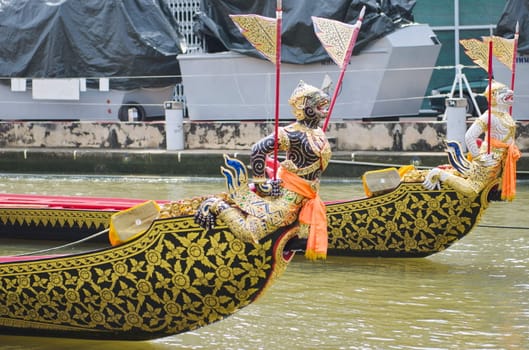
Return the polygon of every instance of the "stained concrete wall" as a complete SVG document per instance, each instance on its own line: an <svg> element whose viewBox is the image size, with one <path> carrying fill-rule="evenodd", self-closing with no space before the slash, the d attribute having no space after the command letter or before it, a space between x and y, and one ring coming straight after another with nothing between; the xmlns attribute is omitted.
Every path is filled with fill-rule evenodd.
<svg viewBox="0 0 529 350"><path fill-rule="evenodd" d="M165 122L133 122L0 122L0 148L61 148L134 150L149 149L165 150L166 146ZM442 151L446 132L446 123L441 121L380 122L338 121L329 124L328 136L333 139L336 151L390 151L423 152ZM185 150L201 149L222 150L249 150L254 142L267 135L273 133L273 122L193 122L184 121ZM522 151L529 151L529 121L518 122L517 144Z"/></svg>

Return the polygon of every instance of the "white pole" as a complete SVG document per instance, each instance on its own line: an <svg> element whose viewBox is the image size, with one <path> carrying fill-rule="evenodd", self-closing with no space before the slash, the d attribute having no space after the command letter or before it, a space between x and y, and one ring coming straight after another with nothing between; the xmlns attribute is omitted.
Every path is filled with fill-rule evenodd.
<svg viewBox="0 0 529 350"><path fill-rule="evenodd" d="M454 28L455 26L454 34L454 38L455 60L455 66L457 67L460 63L459 45L460 35L460 29L459 10L460 12L459 5L459 0L454 0Z"/></svg>
<svg viewBox="0 0 529 350"><path fill-rule="evenodd" d="M464 136L466 132L466 99L463 98L462 91L462 72L460 64L459 43L460 37L459 0L454 0L454 54L456 74L452 91L451 98L446 100L446 107L444 119L446 120L447 126L447 140L451 140L458 141L461 145L464 151L466 151L466 145L464 140ZM459 98L452 98L453 90L457 81L459 88Z"/></svg>
<svg viewBox="0 0 529 350"><path fill-rule="evenodd" d="M466 108L467 102L465 98L448 98L446 101L446 107L444 119L446 120L446 124L447 130L446 139L449 141L457 141L461 144L463 151L466 151L465 136L466 131L467 127L466 122Z"/></svg>
<svg viewBox="0 0 529 350"><path fill-rule="evenodd" d="M165 109L166 139L166 150L184 150L184 141L183 118L183 107L182 103L177 102L173 101L166 101L164 104Z"/></svg>

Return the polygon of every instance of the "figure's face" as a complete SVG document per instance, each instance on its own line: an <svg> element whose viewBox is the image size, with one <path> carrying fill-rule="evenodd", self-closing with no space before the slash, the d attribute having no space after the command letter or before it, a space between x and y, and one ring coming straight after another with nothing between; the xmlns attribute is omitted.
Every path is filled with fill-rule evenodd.
<svg viewBox="0 0 529 350"><path fill-rule="evenodd" d="M297 120L301 121L303 120L307 122L314 123L326 118L329 107L329 96L323 91L301 81L293 93L289 100L289 102L293 109L293 112Z"/></svg>
<svg viewBox="0 0 529 350"><path fill-rule="evenodd" d="M305 118L312 120L316 120L320 121L326 118L328 113L329 105L329 100L328 95L319 90L315 92L307 97L306 104L304 110Z"/></svg>
<svg viewBox="0 0 529 350"><path fill-rule="evenodd" d="M508 87L503 87L497 91L496 98L498 105L502 105L511 106L513 103L513 95L514 97L513 91L507 88Z"/></svg>
<svg viewBox="0 0 529 350"><path fill-rule="evenodd" d="M496 107L510 107L513 103L513 95L514 97L513 91L503 84L493 80L492 85L491 102L491 106ZM484 93L485 97L488 99L489 88L487 88Z"/></svg>

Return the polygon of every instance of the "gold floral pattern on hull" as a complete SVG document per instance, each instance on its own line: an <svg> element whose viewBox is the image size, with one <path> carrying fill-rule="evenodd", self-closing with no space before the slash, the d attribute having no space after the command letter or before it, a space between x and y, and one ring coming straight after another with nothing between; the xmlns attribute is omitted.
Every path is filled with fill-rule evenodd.
<svg viewBox="0 0 529 350"><path fill-rule="evenodd" d="M403 183L394 191L387 194L355 201L327 204L327 212L329 236L329 254L361 256L426 256L443 250L467 234L480 219L483 211L488 205L487 197L490 189L498 183L494 182L487 186L480 196L469 198L445 186L438 191L425 191L420 183Z"/></svg>
<svg viewBox="0 0 529 350"><path fill-rule="evenodd" d="M286 268L287 263L280 252L275 249L274 242L281 234L270 235L258 245L243 243L223 226L209 232L197 227L191 216L156 221L144 235L121 246L89 253L30 262L0 264L0 329L11 328L26 329L30 332L37 330L53 330L60 333L77 333L84 337L108 337L126 339L146 339L184 332L220 320L254 301Z"/></svg>

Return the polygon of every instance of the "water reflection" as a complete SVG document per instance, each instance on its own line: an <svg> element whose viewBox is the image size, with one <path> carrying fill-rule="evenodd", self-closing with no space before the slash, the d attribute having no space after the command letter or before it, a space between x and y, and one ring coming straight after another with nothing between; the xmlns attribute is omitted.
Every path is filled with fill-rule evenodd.
<svg viewBox="0 0 529 350"><path fill-rule="evenodd" d="M308 349L313 348L336 349L518 349L529 348L529 216L524 213L529 201L529 185L519 184L517 199L512 203L492 203L478 227L468 236L445 251L424 259L331 258L326 263L310 263L297 256L283 276L258 301L225 320L192 332L148 342L105 342L65 339L0 336L1 349L121 349L125 347L132 349ZM138 178L72 178L8 177L0 179L0 192L13 192L171 199L222 191L224 184L220 179ZM324 199L330 200L362 195L361 186L357 181L324 184L322 188ZM11 250L18 248L4 244L2 249ZM500 229L488 226L499 225Z"/></svg>

